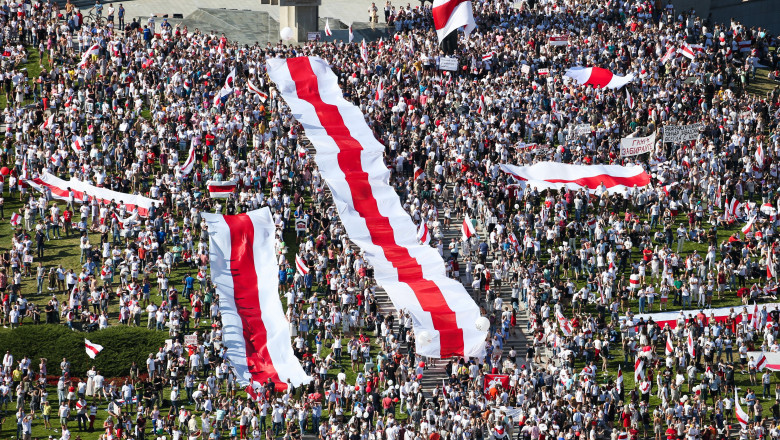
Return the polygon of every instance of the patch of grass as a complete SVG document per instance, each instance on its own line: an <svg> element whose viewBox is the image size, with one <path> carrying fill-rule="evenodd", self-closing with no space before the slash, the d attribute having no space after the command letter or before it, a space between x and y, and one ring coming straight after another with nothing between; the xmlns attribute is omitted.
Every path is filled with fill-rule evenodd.
<svg viewBox="0 0 780 440"><path fill-rule="evenodd" d="M759 68L756 73L756 77L747 88L747 92L750 94L757 95L761 98L766 98L767 94L780 85L780 82L775 81L768 78L770 70L766 68Z"/></svg>

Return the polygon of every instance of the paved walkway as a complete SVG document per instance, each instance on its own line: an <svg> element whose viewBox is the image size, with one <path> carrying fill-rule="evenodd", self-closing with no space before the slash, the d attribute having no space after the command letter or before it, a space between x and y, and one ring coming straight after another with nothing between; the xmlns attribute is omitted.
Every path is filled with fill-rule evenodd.
<svg viewBox="0 0 780 440"><path fill-rule="evenodd" d="M116 9L120 3L125 7L127 22L139 17L144 24L150 15L167 15L172 23L184 22L190 28L197 27L205 31L224 32L229 38L244 43L251 44L255 42L277 41L279 37L279 29L278 24L280 12L278 6L261 4L259 0L234 0L227 2L216 0L132 0L112 2ZM334 35L324 40L347 40L347 26L352 23L356 41L363 39L378 39L385 29L384 14L380 8L380 22L377 26L376 32L372 32L368 23L368 9L373 2L366 0L323 0L319 10L320 30L324 38L324 30L325 18L329 19ZM76 6L86 12L94 6L94 1L84 0L72 0ZM183 19L173 19L174 14L179 14ZM385 2L378 2L377 6L382 8ZM105 5L109 5L110 1L100 0Z"/></svg>

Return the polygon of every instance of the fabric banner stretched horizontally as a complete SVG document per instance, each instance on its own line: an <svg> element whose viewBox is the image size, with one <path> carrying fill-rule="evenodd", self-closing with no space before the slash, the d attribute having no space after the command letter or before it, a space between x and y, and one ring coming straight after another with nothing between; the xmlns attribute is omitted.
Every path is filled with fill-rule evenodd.
<svg viewBox="0 0 780 440"><path fill-rule="evenodd" d="M208 227L210 239L210 264L212 279L216 285L223 326L223 343L227 348L227 355L235 371L238 382L243 386L265 383L270 379L275 383L277 390L287 389L288 380L295 387L310 382L311 378L305 374L292 349L288 322L283 311L278 292L278 266L274 251L275 228L270 211L267 207L247 213L237 215L201 214Z"/></svg>
<svg viewBox="0 0 780 440"><path fill-rule="evenodd" d="M207 181L207 188L211 198L228 198L232 194L233 194L237 186L237 181L233 180L228 181Z"/></svg>
<svg viewBox="0 0 780 440"><path fill-rule="evenodd" d="M417 230L408 213L403 209L398 196L389 184L389 172L383 160L384 148L374 137L359 108L344 100L335 76L323 59L302 57L286 59L272 59L268 61L268 74L275 83L316 149L316 162L330 189L349 238L363 250L374 269L375 279L387 292L395 307L409 311L413 319L417 340L417 353L431 357L484 356L486 332L476 328L481 311L460 283L446 276L442 258L434 248L417 243Z"/></svg>
<svg viewBox="0 0 780 440"><path fill-rule="evenodd" d="M689 315L694 318L701 311L708 320L713 318L719 322L725 322L733 309L735 315L735 321L737 324L741 322L743 317L743 311L747 309L747 319L752 319L753 310L755 306L752 304L747 306L742 305L740 306L716 308L712 309L702 309L694 308L683 311L685 319L688 319ZM675 311L671 312L664 312L644 314L635 314L633 319L636 324L641 318L647 321L651 318L662 328L667 324L673 329L677 327L677 322L680 317L680 311ZM769 303L765 304L759 304L759 308L765 307L768 312L773 310L780 305L780 303Z"/></svg>
<svg viewBox="0 0 780 440"><path fill-rule="evenodd" d="M529 166L520 166L501 164L500 169L531 187L535 187L540 190L549 189L559 190L565 188L573 190L587 189L592 193L597 193L602 183L609 194L624 193L629 188L636 187L644 187L650 183L650 177L641 166L597 165L575 165L550 162L544 162Z"/></svg>
<svg viewBox="0 0 780 440"><path fill-rule="evenodd" d="M123 193L95 186L83 181L73 178L68 181L59 178L49 173L45 172L33 179L24 180L24 182L39 192L43 192L47 189L49 190L53 199L67 201L69 200L69 188L74 191L74 201L77 203L83 203L85 193L89 200L96 198L103 204L115 203L118 206L125 206L127 210L131 212L137 209L139 215L146 217L153 203L158 207L162 205L160 201L137 195Z"/></svg>

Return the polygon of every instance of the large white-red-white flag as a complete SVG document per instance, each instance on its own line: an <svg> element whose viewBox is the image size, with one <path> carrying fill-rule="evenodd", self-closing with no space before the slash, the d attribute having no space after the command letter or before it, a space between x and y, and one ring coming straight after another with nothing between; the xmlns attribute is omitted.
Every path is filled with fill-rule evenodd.
<svg viewBox="0 0 780 440"><path fill-rule="evenodd" d="M602 189L611 194L622 194L635 186L641 188L650 184L650 177L640 165L629 166L611 165L576 165L553 162L541 162L530 166L520 166L504 164L499 165L500 170L511 175L517 180L524 181L526 186L535 187L539 190L550 189L558 190L566 188L576 191L580 189L586 189L591 193L597 193Z"/></svg>
<svg viewBox="0 0 780 440"><path fill-rule="evenodd" d="M227 355L236 374L236 378L243 387L272 380L278 390L287 389L288 381L295 387L311 382L311 377L307 376L293 352L290 340L289 324L286 319L278 293L278 265L274 250L276 229L268 207L238 215L201 214L208 227L210 239L209 253L212 278L216 285L223 327L223 343L227 348Z"/></svg>
<svg viewBox="0 0 780 440"><path fill-rule="evenodd" d="M268 59L268 74L297 118L303 125L308 138L316 149L315 159L322 175L330 188L342 222L350 238L367 256L379 285L385 289L396 308L410 311L417 337L417 353L428 357L484 356L486 329L478 307L461 283L446 276L443 260L436 250L417 241L417 227L401 204L398 196L388 182L389 172L384 160L385 147L377 141L359 108L344 99L336 77L324 60L314 57Z"/></svg>
<svg viewBox="0 0 780 440"><path fill-rule="evenodd" d="M567 70L564 75L573 79L580 85L590 85L594 87L614 89L618 89L631 82L634 78L634 74L629 74L625 76L616 75L607 69L596 67L590 67L586 68L580 67L574 67Z"/></svg>
<svg viewBox="0 0 780 440"><path fill-rule="evenodd" d="M471 1L467 0L433 0L432 13L437 36L440 43L451 33L462 27L467 36L476 28L476 23L473 14Z"/></svg>
<svg viewBox="0 0 780 440"><path fill-rule="evenodd" d="M72 178L68 181L59 178L45 171L37 177L25 180L25 183L41 193L47 193L55 200L70 201L69 188L73 191L76 203L82 203L85 198L88 200L95 199L104 204L114 203L118 206L123 206L131 212L137 209L139 214L145 218L153 205L158 207L162 206L160 201L134 194L127 194L92 185L88 182Z"/></svg>
<svg viewBox="0 0 780 440"><path fill-rule="evenodd" d="M233 180L228 181L207 181L207 188L209 192L211 198L228 198L235 190L237 186L237 181Z"/></svg>
<svg viewBox="0 0 780 440"><path fill-rule="evenodd" d="M87 339L85 339L85 345L86 353L91 359L95 359L96 355L102 351L103 350L103 346L93 343Z"/></svg>

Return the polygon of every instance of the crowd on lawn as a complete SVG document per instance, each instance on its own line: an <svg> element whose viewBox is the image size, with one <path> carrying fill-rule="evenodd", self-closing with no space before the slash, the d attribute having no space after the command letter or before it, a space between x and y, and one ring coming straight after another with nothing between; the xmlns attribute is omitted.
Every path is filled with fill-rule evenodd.
<svg viewBox="0 0 780 440"><path fill-rule="evenodd" d="M5 135L0 157L10 171L0 184L0 217L21 216L1 256L2 325L61 324L84 332L122 324L168 331L174 342L127 369L127 378L105 378L98 370L73 371L63 358L56 386L46 386L47 361L6 352L0 375L0 410L17 421L16 438L29 439L41 423L49 436L66 440L97 430L101 440L138 439L296 438L307 432L323 439L384 440L516 438L524 440L668 439L713 440L730 434L744 440L780 438L780 383L748 357L747 350L776 347L780 311L763 308L757 327L736 317L777 292L773 273L778 177L780 90L759 97L746 92L762 64L776 71L778 37L736 22L716 23L661 2L595 1L473 2L477 31L458 40L459 71L443 72L429 6L386 5L387 38L368 44L368 63L361 60L359 44L342 42L244 46L219 35L151 20L126 24L111 4L99 26L91 23L71 4L13 2L0 5ZM450 276L464 281L492 323L485 359L447 359L442 385L422 387L431 360L416 355L412 319L403 311L380 311L371 266L349 242L298 124L263 72L266 58L317 55L330 62L347 99L359 106L385 150L392 184L415 223L427 222ZM269 205L278 229L279 279L296 355L313 381L303 388L264 386L248 398L234 379L222 345L218 294L208 276L208 234L200 212L240 213ZM542 191L519 184L500 171L498 164L529 165L543 160L580 164L623 164L637 160L653 177L652 185L622 194ZM145 219L120 206L74 199L57 202L23 184L23 166L32 177L44 172L160 200ZM700 139L680 144L657 142L649 155L621 159L618 139L632 133L702 122ZM574 65L599 66L638 78L623 90L579 87L562 75ZM64 267L46 253L52 239L79 237L80 266ZM670 309L686 308L674 330L634 319L633 315ZM727 322L717 322L699 310L737 297L743 298ZM204 182L236 179L240 186L229 199L211 199ZM446 231L456 229L468 213L481 232L467 241L443 239ZM645 356L644 376L631 387L618 385L616 363L631 377L637 355ZM41 54L41 73L29 83L21 66L33 47ZM740 403L751 419L743 426L734 421L734 386L740 384ZM686 42L704 47L694 58L663 55ZM223 104L213 99L234 68L236 89ZM296 246L310 270L302 276L288 259ZM180 166L193 145L198 159L192 172L182 176ZM484 380L489 373L507 373L508 387ZM83 51L98 43L101 52L78 67ZM572 318L569 337L558 328L557 314ZM549 36L569 35L569 46L548 46ZM245 87L249 80L270 96L265 100ZM754 229L743 235L738 229L755 215ZM184 345L184 336L198 331L197 345ZM70 148L76 137L84 140L83 153ZM742 203L734 213L723 209L732 199ZM674 354L662 356L667 339L673 340ZM574 136L574 127L585 124L591 132ZM527 314L528 326L519 329L518 320ZM293 228L301 218L307 231Z"/></svg>

